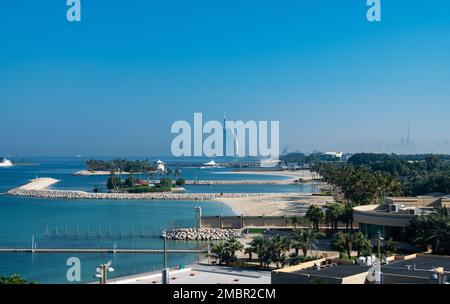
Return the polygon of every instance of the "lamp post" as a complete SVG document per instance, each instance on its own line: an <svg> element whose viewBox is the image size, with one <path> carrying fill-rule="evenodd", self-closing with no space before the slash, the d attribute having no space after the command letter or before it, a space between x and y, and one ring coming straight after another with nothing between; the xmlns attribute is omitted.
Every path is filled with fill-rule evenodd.
<svg viewBox="0 0 450 304"><path fill-rule="evenodd" d="M112 261L109 261L109 262L105 264L101 264L96 270L96 274L95 276L97 279L98 277L100 281L98 282L101 284L106 284L107 282L107 274L108 272L112 272L116 271L111 267Z"/></svg>
<svg viewBox="0 0 450 304"><path fill-rule="evenodd" d="M381 235L381 231L378 231L378 261L376 269L376 282L377 284L381 284L381 242L383 239L383 237Z"/></svg>
<svg viewBox="0 0 450 304"><path fill-rule="evenodd" d="M167 238L167 234L165 228L162 233L163 241L163 261L162 280L162 284L169 284L169 269L167 269L167 243L166 245Z"/></svg>

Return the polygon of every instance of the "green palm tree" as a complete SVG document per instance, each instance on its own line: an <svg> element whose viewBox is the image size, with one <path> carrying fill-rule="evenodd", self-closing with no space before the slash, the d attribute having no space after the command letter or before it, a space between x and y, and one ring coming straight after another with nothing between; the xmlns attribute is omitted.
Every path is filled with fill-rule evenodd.
<svg viewBox="0 0 450 304"><path fill-rule="evenodd" d="M381 250L382 253L387 256L388 255L396 252L397 250L397 243L391 238L385 241L384 242L382 247Z"/></svg>
<svg viewBox="0 0 450 304"><path fill-rule="evenodd" d="M357 256L364 256L371 255L372 251L372 245L370 241L365 234L361 232L357 232L354 236L354 245L355 249L357 252Z"/></svg>
<svg viewBox="0 0 450 304"><path fill-rule="evenodd" d="M332 203L327 206L327 209L325 213L325 217L327 221L330 225L332 229L336 231L338 228L338 223L341 218L342 218L342 214L344 213L344 208L342 204L338 203Z"/></svg>
<svg viewBox="0 0 450 304"><path fill-rule="evenodd" d="M211 250L210 256L214 258L216 263L221 264L225 253L225 247L223 242L219 242L221 243L214 244L212 245Z"/></svg>
<svg viewBox="0 0 450 304"><path fill-rule="evenodd" d="M299 249L301 249L303 253L303 256L307 256L309 250L313 248L317 243L317 240L319 236L319 233L311 229L300 229L293 232L293 236L291 242L291 248L295 249L296 255L298 256Z"/></svg>
<svg viewBox="0 0 450 304"><path fill-rule="evenodd" d="M237 252L241 251L244 247L243 245L238 239L234 238L230 238L230 239L226 241L225 246L229 252L231 256L231 257L235 257L236 252Z"/></svg>
<svg viewBox="0 0 450 304"><path fill-rule="evenodd" d="M341 232L337 232L333 237L331 243L331 248L339 251L342 257L344 253L349 258L347 259L351 259L351 254L355 240L355 238L353 234Z"/></svg>
<svg viewBox="0 0 450 304"><path fill-rule="evenodd" d="M245 254L248 254L249 256L249 260L252 260L252 256L254 253L257 254L259 253L261 249L264 242L264 239L261 237L255 237L249 244L249 246L245 248Z"/></svg>
<svg viewBox="0 0 450 304"><path fill-rule="evenodd" d="M294 216L291 221L295 229L297 226L300 222L297 216Z"/></svg>
<svg viewBox="0 0 450 304"><path fill-rule="evenodd" d="M285 237L277 235L277 236L273 237L271 241L272 241L272 247L271 251L272 257L272 261L276 263L277 268L283 267L287 262L287 257L285 253L287 251L290 249L290 244L289 240Z"/></svg>
<svg viewBox="0 0 450 304"><path fill-rule="evenodd" d="M311 205L308 209L305 215L306 219L311 223L312 223L315 230L319 230L319 225L322 220L323 220L324 216L323 212L321 208L315 205Z"/></svg>

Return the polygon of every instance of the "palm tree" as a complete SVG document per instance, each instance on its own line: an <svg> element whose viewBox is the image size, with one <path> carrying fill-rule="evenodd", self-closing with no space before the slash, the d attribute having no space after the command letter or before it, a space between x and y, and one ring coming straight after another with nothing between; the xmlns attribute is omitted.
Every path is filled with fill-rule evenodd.
<svg viewBox="0 0 450 304"><path fill-rule="evenodd" d="M290 244L289 240L285 237L277 235L273 239L272 237L273 249L272 253L273 255L273 259L276 264L277 268L284 267L284 266L287 262L287 257L285 253L287 251L290 249Z"/></svg>
<svg viewBox="0 0 450 304"><path fill-rule="evenodd" d="M321 208L315 205L311 205L308 209L305 216L308 221L313 224L313 226L315 230L319 230L319 225L323 218L324 217L323 212Z"/></svg>
<svg viewBox="0 0 450 304"><path fill-rule="evenodd" d="M224 257L225 247L223 242L221 242L216 244L215 244L211 247L211 251L210 255L214 258L216 263L221 264L222 262L222 258Z"/></svg>
<svg viewBox="0 0 450 304"><path fill-rule="evenodd" d="M291 243L291 248L295 249L295 252L298 257L299 248L303 251L303 256L307 256L309 250L314 247L315 244L317 244L317 240L319 236L319 233L311 229L302 229L298 230L294 230L293 235Z"/></svg>
<svg viewBox="0 0 450 304"><path fill-rule="evenodd" d="M348 259L351 259L351 254L355 240L355 238L353 234L341 232L338 232L333 236L331 244L332 249L338 250L340 252L341 256L345 253L347 255Z"/></svg>
<svg viewBox="0 0 450 304"><path fill-rule="evenodd" d="M295 229L297 226L300 222L297 216L294 216L291 221L292 221L292 223L294 226Z"/></svg>
<svg viewBox="0 0 450 304"><path fill-rule="evenodd" d="M342 217L343 212L344 214L344 209L342 204L338 203L334 203L327 206L327 211L326 209L325 217L328 223L330 223L332 229L336 231L338 228L338 222Z"/></svg>
<svg viewBox="0 0 450 304"><path fill-rule="evenodd" d="M441 207L435 207L433 210L436 215L442 217L450 217L450 208L443 206L439 206Z"/></svg>
<svg viewBox="0 0 450 304"><path fill-rule="evenodd" d="M381 252L386 256L397 251L397 245L395 241L391 238L387 240L385 240L383 245L381 249Z"/></svg>
<svg viewBox="0 0 450 304"><path fill-rule="evenodd" d="M355 249L357 252L357 256L366 256L371 254L372 252L372 245L370 241L366 236L365 234L361 232L357 232L354 236L354 245Z"/></svg>
<svg viewBox="0 0 450 304"><path fill-rule="evenodd" d="M234 238L231 238L226 241L225 246L228 250L231 256L231 257L235 257L236 252L241 251L244 247L240 241L238 239Z"/></svg>
<svg viewBox="0 0 450 304"><path fill-rule="evenodd" d="M424 249L429 245L431 245L434 254L450 254L450 217L447 215L449 211L442 208L437 208L434 213L427 215L422 215L415 217L405 229L405 235L407 240L412 242Z"/></svg>
<svg viewBox="0 0 450 304"><path fill-rule="evenodd" d="M252 254L254 253L258 255L259 257L259 255L262 250L265 243L265 239L262 237L255 237L249 244L249 248L248 246L245 250L245 254L249 254L249 260L252 260ZM260 263L260 267L262 267L261 261Z"/></svg>
<svg viewBox="0 0 450 304"><path fill-rule="evenodd" d="M341 216L340 216L342 221L346 223L346 231L348 231L350 227L353 232L353 209L354 205L351 203L346 203L342 211Z"/></svg>
<svg viewBox="0 0 450 304"><path fill-rule="evenodd" d="M214 257L219 264L224 263L228 265L235 261L236 261L236 252L240 251L243 249L243 245L235 238L230 238L230 239L225 242L226 243L221 242L212 246L211 251L211 256Z"/></svg>

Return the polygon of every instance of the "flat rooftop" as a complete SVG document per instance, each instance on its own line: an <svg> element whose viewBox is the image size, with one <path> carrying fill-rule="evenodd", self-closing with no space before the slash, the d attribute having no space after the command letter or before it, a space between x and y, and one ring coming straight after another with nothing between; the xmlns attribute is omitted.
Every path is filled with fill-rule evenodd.
<svg viewBox="0 0 450 304"><path fill-rule="evenodd" d="M438 267L443 267L445 272L450 272L450 257L442 256L422 256L422 255L415 258L407 260L401 260L390 262L389 264L382 266L382 273L404 276L411 276L423 278L429 278L433 268ZM372 267L370 266L362 266L354 264L352 265L336 265L334 266L330 264L329 266L323 267L320 270L313 267L308 268L291 272L290 273L294 274L318 276L338 278L344 278L366 272Z"/></svg>
<svg viewBox="0 0 450 304"><path fill-rule="evenodd" d="M324 267L319 270L313 267L300 270L291 272L293 274L310 275L314 276L318 276L338 278L343 278L359 274L363 272L367 272L371 267L367 266L351 265L337 265L335 266L330 266Z"/></svg>
<svg viewBox="0 0 450 304"><path fill-rule="evenodd" d="M249 270L222 266L218 266L199 264L194 264L196 265L187 266L187 270L178 272L176 271L170 273L170 284L271 284L271 275L270 271ZM161 284L161 272L150 273L114 279L108 281L109 284Z"/></svg>
<svg viewBox="0 0 450 304"><path fill-rule="evenodd" d="M382 272L388 274L411 276L425 278L429 278L432 270L437 267L443 267L445 272L450 272L450 257L442 256L443 257L435 256L419 256L415 258L408 260L403 260L391 262L391 263L382 267Z"/></svg>

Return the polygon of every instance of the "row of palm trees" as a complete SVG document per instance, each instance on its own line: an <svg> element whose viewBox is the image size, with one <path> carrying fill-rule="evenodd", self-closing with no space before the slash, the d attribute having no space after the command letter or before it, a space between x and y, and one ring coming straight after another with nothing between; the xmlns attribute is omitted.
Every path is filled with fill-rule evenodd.
<svg viewBox="0 0 450 304"><path fill-rule="evenodd" d="M317 172L322 176L324 181L330 184L335 197L339 200L350 202L356 205L361 205L382 202L385 196L398 196L404 194L404 185L395 177L388 173L382 172L373 172L366 168L344 164L322 163L315 166L313 170Z"/></svg>
<svg viewBox="0 0 450 304"><path fill-rule="evenodd" d="M253 263L256 254L260 269L267 269L274 265L279 269L287 265L296 265L300 263L318 258L319 257L309 255L310 251L317 248L318 239L323 235L313 229L295 229L290 237L277 235L272 237L257 236L245 247L237 238L232 238L224 242L217 243L212 245L210 256L213 257L218 264L232 265L238 261L237 253L242 252L248 255L248 261ZM356 251L356 257L373 255L374 249L371 241L363 232L338 232L333 235L330 245L330 249L339 251L341 258L351 259L353 251ZM383 242L381 248L379 248L380 253L387 255L396 252L396 243L390 239Z"/></svg>
<svg viewBox="0 0 450 304"><path fill-rule="evenodd" d="M340 203L333 203L326 206L324 213L323 209L315 205L311 205L306 212L305 217L315 230L318 231L320 223L325 223L329 225L335 232L338 228L339 223L345 223L347 232L349 229L353 230L353 204L349 203L344 204Z"/></svg>
<svg viewBox="0 0 450 304"><path fill-rule="evenodd" d="M268 237L260 236L253 239L246 248L238 240L234 238L212 245L211 252L211 256L216 259L216 263L230 265L237 261L236 253L242 251L250 256L248 261L253 261L254 255L257 255L260 268L269 268L275 264L277 269L286 265L296 265L304 261L310 260L316 258L308 256L309 251L315 248L320 234L318 231L311 229L296 229L290 238L283 236L277 235L273 237ZM302 255L299 254L301 250Z"/></svg>
<svg viewBox="0 0 450 304"><path fill-rule="evenodd" d="M357 257L362 256L367 256L372 255L373 251L372 243L368 237L362 232L351 233L343 232L339 232L334 234L331 240L331 244L330 245L331 249L339 251L341 258L346 258L351 259L353 250L357 252ZM381 254L388 255L396 251L396 243L391 239L387 239L389 240L384 241L379 251Z"/></svg>

